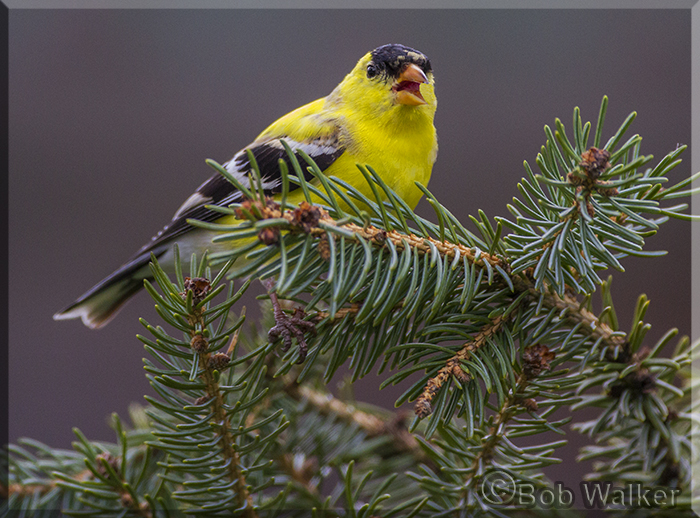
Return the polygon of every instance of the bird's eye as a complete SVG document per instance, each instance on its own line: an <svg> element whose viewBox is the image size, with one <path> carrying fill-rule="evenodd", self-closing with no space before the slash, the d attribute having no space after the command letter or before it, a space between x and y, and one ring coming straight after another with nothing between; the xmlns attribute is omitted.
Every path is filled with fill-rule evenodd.
<svg viewBox="0 0 700 518"><path fill-rule="evenodd" d="M377 67L372 63L369 63L367 67L367 77L371 79L377 75L378 71Z"/></svg>

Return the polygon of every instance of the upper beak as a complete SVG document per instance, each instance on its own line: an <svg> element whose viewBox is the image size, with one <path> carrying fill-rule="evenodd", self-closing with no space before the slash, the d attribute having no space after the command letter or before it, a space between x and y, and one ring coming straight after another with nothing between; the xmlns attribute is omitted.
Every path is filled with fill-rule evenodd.
<svg viewBox="0 0 700 518"><path fill-rule="evenodd" d="M428 78L422 70L415 64L410 64L402 71L394 84L393 89L396 93L396 102L400 104L415 106L427 103L421 94L420 89L420 84L429 82Z"/></svg>
<svg viewBox="0 0 700 518"><path fill-rule="evenodd" d="M427 77L420 67L414 64L409 64L400 75L398 79L399 82L410 81L420 83L428 83L429 81Z"/></svg>

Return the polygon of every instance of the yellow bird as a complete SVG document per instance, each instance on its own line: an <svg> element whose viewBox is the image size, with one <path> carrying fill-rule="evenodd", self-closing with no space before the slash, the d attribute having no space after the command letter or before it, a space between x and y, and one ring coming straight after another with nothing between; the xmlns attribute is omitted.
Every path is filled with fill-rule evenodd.
<svg viewBox="0 0 700 518"><path fill-rule="evenodd" d="M245 149L252 151L258 164L266 193L278 197L282 190L278 159L289 160L280 140L285 140L294 151L304 150L326 175L339 177L371 198L371 192L356 164L370 164L388 185L413 208L418 202L422 193L414 184L415 180L427 185L437 154L437 137L433 122L437 103L434 91L434 79L430 61L422 52L399 44L387 44L367 53L329 95L305 105L281 117L267 128L248 146L222 165L245 186L249 186L250 164ZM151 252L165 268L173 264L173 245L178 244L182 258L209 250L213 252L226 249L231 243L212 244L213 232L191 226L186 220L222 221L222 214L208 209L204 205L226 206L242 200L242 193L221 175L217 174L200 186L177 211L170 223L139 250L121 267L85 293L71 305L53 316L57 320L79 318L90 328L98 328L108 323L122 306L143 287L143 280L152 278L149 266ZM288 196L288 203L295 204L303 199L300 189L296 189ZM300 164L306 163L297 154Z"/></svg>

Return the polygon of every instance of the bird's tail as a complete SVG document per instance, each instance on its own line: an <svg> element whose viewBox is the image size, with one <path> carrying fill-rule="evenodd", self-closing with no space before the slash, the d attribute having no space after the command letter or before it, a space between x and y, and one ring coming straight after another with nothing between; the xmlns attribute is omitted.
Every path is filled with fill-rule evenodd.
<svg viewBox="0 0 700 518"><path fill-rule="evenodd" d="M150 250L135 257L85 293L71 305L53 316L54 320L60 320L81 318L84 324L93 329L97 329L107 324L130 298L143 288L144 279L152 279L148 265L151 259ZM164 250L155 255L160 256Z"/></svg>

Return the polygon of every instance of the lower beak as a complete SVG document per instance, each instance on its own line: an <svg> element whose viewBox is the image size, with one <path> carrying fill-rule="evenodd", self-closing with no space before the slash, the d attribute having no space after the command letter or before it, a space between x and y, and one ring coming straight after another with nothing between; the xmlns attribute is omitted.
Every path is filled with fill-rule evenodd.
<svg viewBox="0 0 700 518"><path fill-rule="evenodd" d="M413 106L427 104L420 91L420 84L429 82L428 78L422 70L415 64L411 64L404 69L397 79L392 88L396 94L396 103Z"/></svg>

